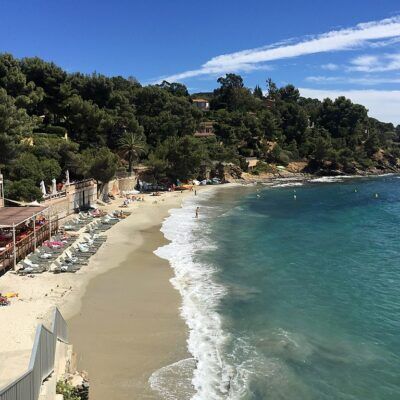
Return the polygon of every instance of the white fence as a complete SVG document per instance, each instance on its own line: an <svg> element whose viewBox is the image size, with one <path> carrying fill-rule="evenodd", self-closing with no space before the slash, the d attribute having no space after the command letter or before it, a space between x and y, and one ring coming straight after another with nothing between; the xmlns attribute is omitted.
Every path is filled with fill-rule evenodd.
<svg viewBox="0 0 400 400"><path fill-rule="evenodd" d="M58 309L56 308L54 314L51 331L46 328L42 325L38 326L36 333L34 344L28 369L24 374L6 387L0 390L0 400L38 400L41 386L43 381L54 371L54 366L56 346L57 339L68 344L67 325Z"/></svg>

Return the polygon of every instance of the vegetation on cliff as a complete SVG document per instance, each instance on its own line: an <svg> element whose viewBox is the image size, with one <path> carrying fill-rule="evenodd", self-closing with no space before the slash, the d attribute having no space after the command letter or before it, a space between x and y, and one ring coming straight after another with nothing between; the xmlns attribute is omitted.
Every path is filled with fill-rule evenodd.
<svg viewBox="0 0 400 400"><path fill-rule="evenodd" d="M257 157L262 160L265 168L270 164L286 165L292 161L307 161L309 170L354 172L358 170L396 169L399 155L400 127L371 118L364 106L356 104L345 98L319 100L303 98L294 86L277 87L269 78L264 89L258 86L253 90L246 88L240 75L230 74L218 79L219 87L209 93L201 93L210 101L210 111L202 111L193 104L192 97L183 84L164 82L158 85L142 86L135 78L109 77L97 74L68 73L53 63L36 58L15 59L11 54L1 54L0 59L0 166L7 182L7 196L17 199L30 200L40 198L38 186L42 179L49 185L52 178L63 178L65 170L69 170L72 178L93 177L100 182L106 182L119 170L132 170L134 164L140 162L148 165L154 179L187 179L200 177L206 167L223 162L233 163L246 169L245 157ZM203 138L193 137L194 133L204 121L213 121L215 136Z"/></svg>

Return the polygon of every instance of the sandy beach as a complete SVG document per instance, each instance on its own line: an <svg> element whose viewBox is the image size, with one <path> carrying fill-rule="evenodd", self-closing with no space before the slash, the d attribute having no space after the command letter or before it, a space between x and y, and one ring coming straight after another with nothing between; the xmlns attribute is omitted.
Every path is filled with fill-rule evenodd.
<svg viewBox="0 0 400 400"><path fill-rule="evenodd" d="M193 192L173 192L157 197L146 196L145 202L136 202L130 205L127 211L132 211L131 215L111 228L107 233L107 241L82 269L75 274L58 274L44 273L33 278L18 276L9 272L0 278L0 292L17 292L20 296L11 300L11 306L0 308L0 323L3 339L0 343L0 385L2 387L27 369L36 328L40 322L47 326L54 306L58 306L69 325L70 340L78 357L78 368L88 371L91 383L91 397L98 400L114 398L123 399L155 399L159 397L149 389L148 378L157 369L186 357L186 325L179 315L180 297L169 281L173 274L167 262L154 255L153 251L167 242L160 231L161 222L167 217L170 209L180 207L183 200L188 196L194 196ZM122 202L118 198L108 209L113 210Z"/></svg>
<svg viewBox="0 0 400 400"><path fill-rule="evenodd" d="M111 251L104 255L102 263L115 263L114 254L124 255L122 261L118 262L116 268L92 280L87 287L79 313L68 320L71 336L71 340L78 355L79 367L89 372L91 383L91 396L96 399L154 399L159 398L149 388L148 379L153 372L161 367L187 357L186 344L186 327L179 315L180 297L178 292L174 290L169 281L173 274L167 261L160 259L152 252L167 242L160 231L161 223L168 215L168 210L179 206L183 196L179 193L169 197L156 207L139 208L137 214L122 226L117 237L110 239Z"/></svg>

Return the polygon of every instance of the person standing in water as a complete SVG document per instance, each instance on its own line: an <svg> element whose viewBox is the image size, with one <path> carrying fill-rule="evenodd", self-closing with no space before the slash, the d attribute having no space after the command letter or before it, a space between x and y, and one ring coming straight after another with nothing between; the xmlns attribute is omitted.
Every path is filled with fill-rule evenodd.
<svg viewBox="0 0 400 400"><path fill-rule="evenodd" d="M199 209L201 208L197 207L196 210L195 214L195 218L198 218L199 216Z"/></svg>

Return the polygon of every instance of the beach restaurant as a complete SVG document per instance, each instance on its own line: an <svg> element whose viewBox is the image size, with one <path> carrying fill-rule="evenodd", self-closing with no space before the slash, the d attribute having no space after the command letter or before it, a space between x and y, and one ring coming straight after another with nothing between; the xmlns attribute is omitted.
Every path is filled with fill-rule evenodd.
<svg viewBox="0 0 400 400"><path fill-rule="evenodd" d="M0 273L3 271L12 267L15 269L17 263L31 252L35 251L38 246L51 237L52 234L58 230L58 220L51 221L51 216L49 211L49 207L33 206L25 207L0 207Z"/></svg>

